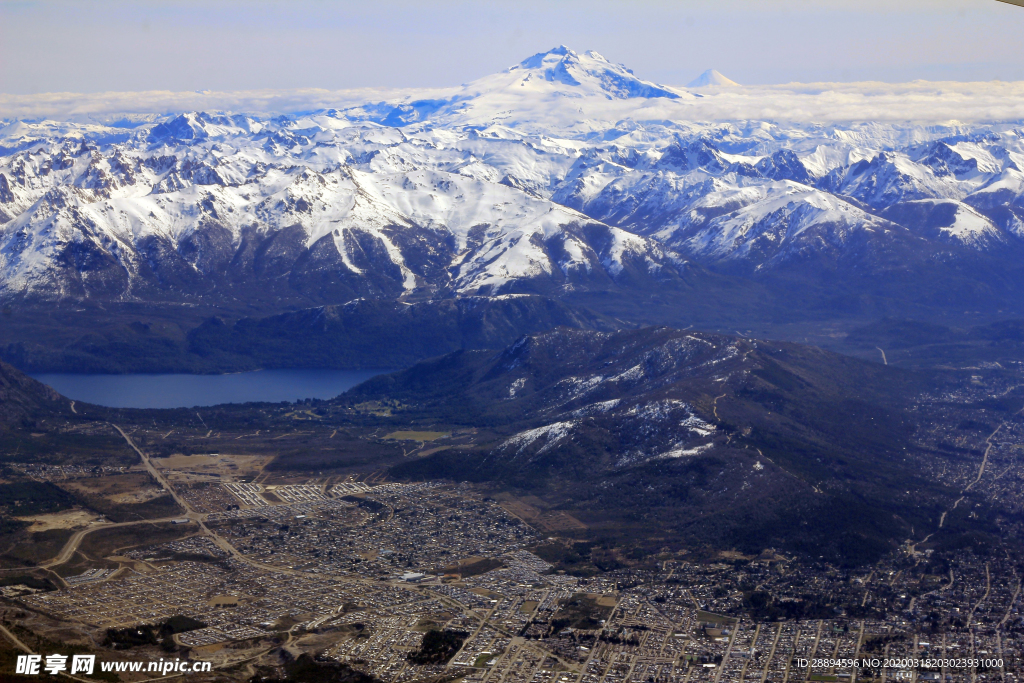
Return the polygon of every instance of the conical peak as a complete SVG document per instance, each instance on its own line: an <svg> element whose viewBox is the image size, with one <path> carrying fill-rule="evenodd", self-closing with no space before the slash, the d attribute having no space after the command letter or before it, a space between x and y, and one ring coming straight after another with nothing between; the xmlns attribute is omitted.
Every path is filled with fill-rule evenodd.
<svg viewBox="0 0 1024 683"><path fill-rule="evenodd" d="M724 86L736 86L740 84L726 77L715 69L709 69L704 72L696 79L688 84L687 87Z"/></svg>

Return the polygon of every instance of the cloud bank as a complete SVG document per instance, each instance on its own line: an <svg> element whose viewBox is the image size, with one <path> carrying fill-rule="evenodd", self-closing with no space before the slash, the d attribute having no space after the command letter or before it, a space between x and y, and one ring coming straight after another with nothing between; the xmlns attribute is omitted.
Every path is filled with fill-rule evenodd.
<svg viewBox="0 0 1024 683"><path fill-rule="evenodd" d="M860 121L934 123L954 121L981 123L1017 122L1024 121L1024 81L1010 82L944 82L915 81L897 84L876 82L790 84L696 90L707 95L693 109L705 120L727 120L760 119L802 122L845 122Z"/></svg>
<svg viewBox="0 0 1024 683"><path fill-rule="evenodd" d="M443 91L390 90L384 89L332 90L312 89L260 90L229 92L202 91L184 92L161 91L81 93L50 93L19 95L0 93L0 119L48 120L107 123L123 120L143 120L190 111L227 112L269 116L322 109L343 108L366 103L408 97L431 96Z"/></svg>
<svg viewBox="0 0 1024 683"><path fill-rule="evenodd" d="M834 123L853 122L912 122L922 124L956 121L975 123L1024 123L1024 82L941 82L915 81L897 84L874 82L844 83L795 83L766 86L711 87L692 89L702 96L695 100L650 99L641 105L633 99L634 114L624 106L596 107L591 111L630 116L637 120L716 121L757 120ZM461 91L460 87L443 89L374 89L340 90L307 89L224 92L172 92L166 91L38 94L22 95L0 94L0 118L8 120L49 120L107 124L122 121L144 121L188 111L247 113L263 117L333 108L340 109L369 103L448 97Z"/></svg>

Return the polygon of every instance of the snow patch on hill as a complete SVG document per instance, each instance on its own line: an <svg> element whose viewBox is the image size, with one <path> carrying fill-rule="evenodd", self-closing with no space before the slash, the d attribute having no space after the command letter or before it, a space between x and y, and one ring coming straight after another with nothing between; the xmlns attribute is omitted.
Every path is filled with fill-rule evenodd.
<svg viewBox="0 0 1024 683"><path fill-rule="evenodd" d="M507 439L498 446L500 451L514 450L513 457L517 457L538 441L543 441L542 447L538 450L537 455L542 454L554 448L562 440L570 434L577 423L573 421L563 421L521 432Z"/></svg>

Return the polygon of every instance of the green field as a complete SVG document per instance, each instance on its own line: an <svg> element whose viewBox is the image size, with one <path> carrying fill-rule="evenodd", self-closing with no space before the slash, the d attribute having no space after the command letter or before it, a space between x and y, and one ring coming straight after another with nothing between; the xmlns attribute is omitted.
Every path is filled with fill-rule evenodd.
<svg viewBox="0 0 1024 683"><path fill-rule="evenodd" d="M472 666L476 668L482 668L486 667L487 662L500 656L501 652L483 652L477 657Z"/></svg>
<svg viewBox="0 0 1024 683"><path fill-rule="evenodd" d="M567 626L575 628L588 629L599 628L602 620L606 620L613 610L613 606L601 604L601 598L592 596L582 593L577 593L570 598L560 601L558 611L553 615L552 624L558 631Z"/></svg>

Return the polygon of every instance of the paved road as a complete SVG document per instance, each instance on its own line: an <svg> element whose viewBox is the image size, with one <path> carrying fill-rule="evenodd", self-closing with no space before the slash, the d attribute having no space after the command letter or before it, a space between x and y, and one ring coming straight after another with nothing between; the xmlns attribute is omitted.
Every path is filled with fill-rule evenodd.
<svg viewBox="0 0 1024 683"><path fill-rule="evenodd" d="M69 561L80 545L85 536L93 532L101 530L143 524L153 524L172 521L181 517L170 517L150 520L138 520L129 522L100 524L80 530L70 537L61 551L56 557L46 562L40 563L39 567L48 569L65 563Z"/></svg>
<svg viewBox="0 0 1024 683"><path fill-rule="evenodd" d="M940 529L943 527L945 519L948 513L956 509L960 503L964 500L968 491L976 484L980 481L984 474L987 464L989 454L994 445L992 440L1000 430L1007 424L1004 422L999 425L986 440L987 447L984 453L982 461L976 478L972 481L963 489L961 497L956 500L950 510L943 512L940 517L939 524Z"/></svg>
<svg viewBox="0 0 1024 683"><path fill-rule="evenodd" d="M128 444L140 457L147 470L187 513L184 517L196 522L204 535L210 538L216 545L236 559L240 561L260 569L295 575L308 576L306 572L268 565L255 561L243 555L231 544L207 527L205 520L206 515L194 511L184 499L180 497L159 471L151 462L149 458L134 442L122 428L117 425L111 425L123 436ZM373 581L368 580L349 579L359 582L374 583Z"/></svg>
<svg viewBox="0 0 1024 683"><path fill-rule="evenodd" d="M111 425L119 432L129 445L140 457L143 464L156 481L169 493L182 509L186 510L190 515L194 515L195 513L184 499L179 496L176 492L167 482L160 471L152 464L150 460L122 428L115 424Z"/></svg>
<svg viewBox="0 0 1024 683"><path fill-rule="evenodd" d="M30 649L12 633L0 622L0 631L9 639L14 643L16 647L27 653L33 653Z"/></svg>
<svg viewBox="0 0 1024 683"><path fill-rule="evenodd" d="M185 517L197 523L203 534L207 536L219 547L234 557L250 564L256 564L244 556L233 546L208 528L205 523L206 515L193 510L186 500L179 496L175 490L166 480L161 472L151 462L149 458L134 442L122 428L115 424L113 426L125 439L128 444L139 456L147 470L153 477L173 498L186 513Z"/></svg>
<svg viewBox="0 0 1024 683"><path fill-rule="evenodd" d="M99 524L78 531L70 537L56 557L48 561L39 564L40 567L48 569L68 562L77 550L85 536L96 531L115 528L144 524L166 523L176 519L182 519L181 515L148 520L137 520L128 522ZM152 464L147 456L142 452L125 432L118 425L112 425L126 440L129 445L138 453L144 465L150 473L158 482L188 514L188 518L198 522L198 515L191 510L187 504L167 483L159 471Z"/></svg>

